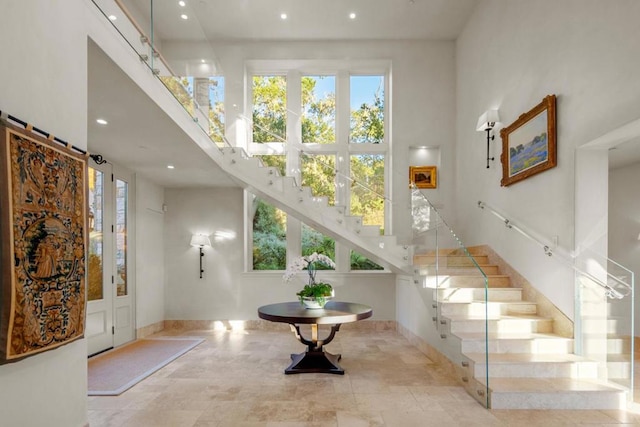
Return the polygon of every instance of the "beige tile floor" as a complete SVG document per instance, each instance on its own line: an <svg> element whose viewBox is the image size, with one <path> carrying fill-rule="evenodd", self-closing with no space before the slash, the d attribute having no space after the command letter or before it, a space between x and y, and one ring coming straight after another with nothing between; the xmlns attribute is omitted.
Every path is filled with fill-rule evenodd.
<svg viewBox="0 0 640 427"><path fill-rule="evenodd" d="M345 330L338 333L335 340L326 347L329 352L342 354L341 366L347 371L344 376L325 374L284 375L283 370L288 364L290 353L302 352L304 348L290 332L250 331L190 331L181 335L205 337L206 341L118 397L89 397L89 418L91 427L114 426L256 427L331 426L349 427L372 426L424 427L431 426L602 426L640 425L640 410L616 411L596 411L487 410L470 397L442 367L431 362L402 336L392 331L381 332Z"/></svg>

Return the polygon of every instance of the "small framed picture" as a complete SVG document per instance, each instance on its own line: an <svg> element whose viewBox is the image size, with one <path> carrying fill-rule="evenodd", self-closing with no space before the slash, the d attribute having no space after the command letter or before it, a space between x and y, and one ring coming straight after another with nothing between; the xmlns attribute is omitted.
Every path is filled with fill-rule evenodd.
<svg viewBox="0 0 640 427"><path fill-rule="evenodd" d="M503 145L501 159L503 170L503 175L500 186L507 186L527 178L533 175L557 166L556 131L556 95L547 95L542 102L529 111L523 114L512 124L502 129L500 133Z"/></svg>
<svg viewBox="0 0 640 427"><path fill-rule="evenodd" d="M410 166L410 183L414 184L417 188L422 189L433 189L437 188L437 166Z"/></svg>

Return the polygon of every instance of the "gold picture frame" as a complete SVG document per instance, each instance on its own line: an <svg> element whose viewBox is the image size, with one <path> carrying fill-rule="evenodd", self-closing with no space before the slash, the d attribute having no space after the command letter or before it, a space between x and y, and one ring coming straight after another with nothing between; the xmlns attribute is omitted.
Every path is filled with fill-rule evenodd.
<svg viewBox="0 0 640 427"><path fill-rule="evenodd" d="M410 178L410 182L414 184L416 188L423 189L433 189L437 188L437 166L411 166L409 172Z"/></svg>
<svg viewBox="0 0 640 427"><path fill-rule="evenodd" d="M500 131L503 146L501 157L503 172L501 186L508 186L556 166L557 162L556 129L556 96L552 94L547 96L531 110L523 114L514 122Z"/></svg>

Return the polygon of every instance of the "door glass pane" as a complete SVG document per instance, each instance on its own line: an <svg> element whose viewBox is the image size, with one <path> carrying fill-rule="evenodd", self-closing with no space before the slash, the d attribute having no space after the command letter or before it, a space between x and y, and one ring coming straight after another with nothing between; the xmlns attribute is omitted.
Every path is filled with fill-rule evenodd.
<svg viewBox="0 0 640 427"><path fill-rule="evenodd" d="M127 231L128 197L128 185L126 181L116 180L116 224L115 228L116 238L116 276L117 296L124 296L128 295L127 282Z"/></svg>
<svg viewBox="0 0 640 427"><path fill-rule="evenodd" d="M103 172L89 167L89 193L88 198L89 204L88 208L89 224L89 250L88 273L88 301L98 300L103 299L103 215L104 189Z"/></svg>

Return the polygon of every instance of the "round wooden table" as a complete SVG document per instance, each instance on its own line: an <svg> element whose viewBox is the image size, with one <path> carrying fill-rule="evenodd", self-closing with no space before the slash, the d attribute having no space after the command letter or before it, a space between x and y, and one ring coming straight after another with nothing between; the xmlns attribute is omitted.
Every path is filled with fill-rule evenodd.
<svg viewBox="0 0 640 427"><path fill-rule="evenodd" d="M307 350L299 354L291 354L292 363L285 370L285 374L306 373L330 373L343 375L344 371L337 362L342 358L340 354L332 354L323 350L323 346L331 342L342 324L353 322L371 317L373 312L371 307L362 304L346 302L330 301L321 309L306 309L298 302L289 302L266 305L258 308L258 314L260 318L275 322L288 323L299 341L307 346ZM318 325L331 325L331 331L325 339L318 339ZM303 337L300 331L300 324L311 324L311 335L309 339Z"/></svg>

